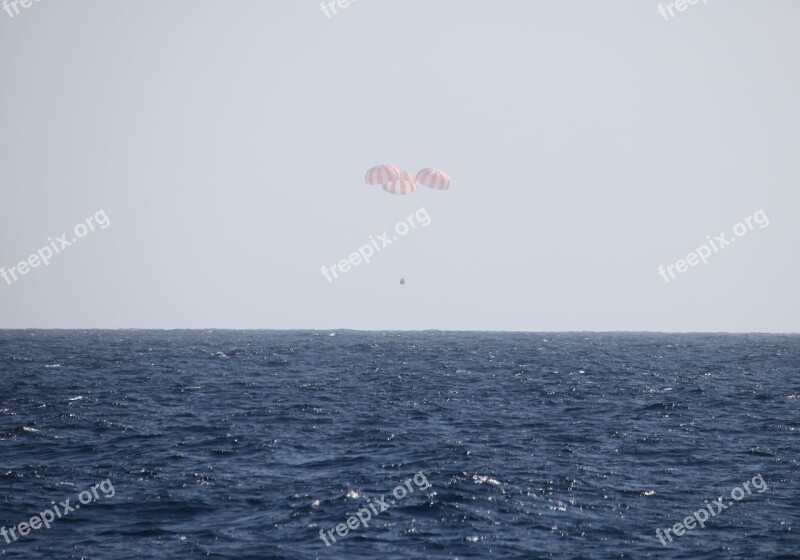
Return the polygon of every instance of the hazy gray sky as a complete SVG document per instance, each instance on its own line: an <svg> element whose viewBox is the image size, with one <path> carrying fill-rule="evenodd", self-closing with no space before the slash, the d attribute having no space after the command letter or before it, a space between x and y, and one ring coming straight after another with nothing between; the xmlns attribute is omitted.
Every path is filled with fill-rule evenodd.
<svg viewBox="0 0 800 560"><path fill-rule="evenodd" d="M98 211L105 211L111 227L96 230L11 284L0 278L0 327L297 328L543 330L800 331L800 244L800 33L800 1L702 0L666 21L654 1L412 0L359 0L329 19L316 0L165 0L160 2L40 0L12 17L0 10L0 266L9 269ZM412 196L393 196L363 183L366 168L387 161L411 172L434 166L449 172L454 186L444 193L422 187ZM431 220L330 283L320 273L423 206ZM770 226L753 230L667 284L657 270L676 261L762 208Z"/></svg>

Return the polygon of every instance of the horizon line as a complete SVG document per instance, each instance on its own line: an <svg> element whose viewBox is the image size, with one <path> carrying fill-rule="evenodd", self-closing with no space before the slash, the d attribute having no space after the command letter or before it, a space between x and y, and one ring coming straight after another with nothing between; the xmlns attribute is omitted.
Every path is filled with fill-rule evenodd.
<svg viewBox="0 0 800 560"><path fill-rule="evenodd" d="M640 330L491 330L429 329L364 329L342 328L261 328L199 327L184 328L180 327L169 328L127 327L101 328L97 327L16 327L10 328L0 327L0 332L11 331L143 331L158 332L195 331L266 332L322 332L393 333L493 333L524 334L637 334L696 335L707 334L730 335L800 335L800 332L782 331L662 331Z"/></svg>

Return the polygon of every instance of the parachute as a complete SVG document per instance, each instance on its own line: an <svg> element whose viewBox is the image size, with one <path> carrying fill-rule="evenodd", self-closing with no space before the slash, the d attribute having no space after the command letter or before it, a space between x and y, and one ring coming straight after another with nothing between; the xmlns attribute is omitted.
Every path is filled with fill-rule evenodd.
<svg viewBox="0 0 800 560"><path fill-rule="evenodd" d="M414 193L416 189L416 182L413 176L405 170L398 179L388 182L382 186L383 190L391 194L406 195Z"/></svg>
<svg viewBox="0 0 800 560"><path fill-rule="evenodd" d="M400 170L396 166L389 164L385 164L370 168L366 174L365 180L368 185L383 185L391 181L395 181L401 178Z"/></svg>
<svg viewBox="0 0 800 560"><path fill-rule="evenodd" d="M416 189L416 184L420 183L434 190L448 190L451 185L451 179L445 172L432 168L426 168L419 171L415 177L406 171L400 172L398 168L391 164L383 164L371 168L366 172L365 181L368 185L381 185L384 191L391 194L406 195L414 193Z"/></svg>
<svg viewBox="0 0 800 560"><path fill-rule="evenodd" d="M446 190L450 188L451 182L450 177L442 171L431 168L426 168L419 171L416 176L416 182L420 183L432 189L439 190Z"/></svg>

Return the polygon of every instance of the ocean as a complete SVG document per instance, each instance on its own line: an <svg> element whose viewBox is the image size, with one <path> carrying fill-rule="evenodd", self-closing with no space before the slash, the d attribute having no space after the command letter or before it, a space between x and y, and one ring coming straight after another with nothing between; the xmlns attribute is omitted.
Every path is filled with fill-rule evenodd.
<svg viewBox="0 0 800 560"><path fill-rule="evenodd" d="M236 559L577 559L592 558L800 559L800 335L776 335L283 331L17 331L0 332L0 557L17 559L90 559L189 558Z"/></svg>

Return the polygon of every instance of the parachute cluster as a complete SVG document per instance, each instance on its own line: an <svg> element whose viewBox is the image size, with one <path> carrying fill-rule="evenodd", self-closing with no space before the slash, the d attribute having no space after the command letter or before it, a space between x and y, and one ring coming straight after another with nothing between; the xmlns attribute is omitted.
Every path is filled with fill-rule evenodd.
<svg viewBox="0 0 800 560"><path fill-rule="evenodd" d="M381 185L384 191L391 194L406 195L415 193L417 182L434 190L446 190L450 188L451 182L450 177L442 171L431 168L422 169L414 177L407 171L400 172L396 166L389 164L385 164L370 168L367 172L365 180L368 185Z"/></svg>

